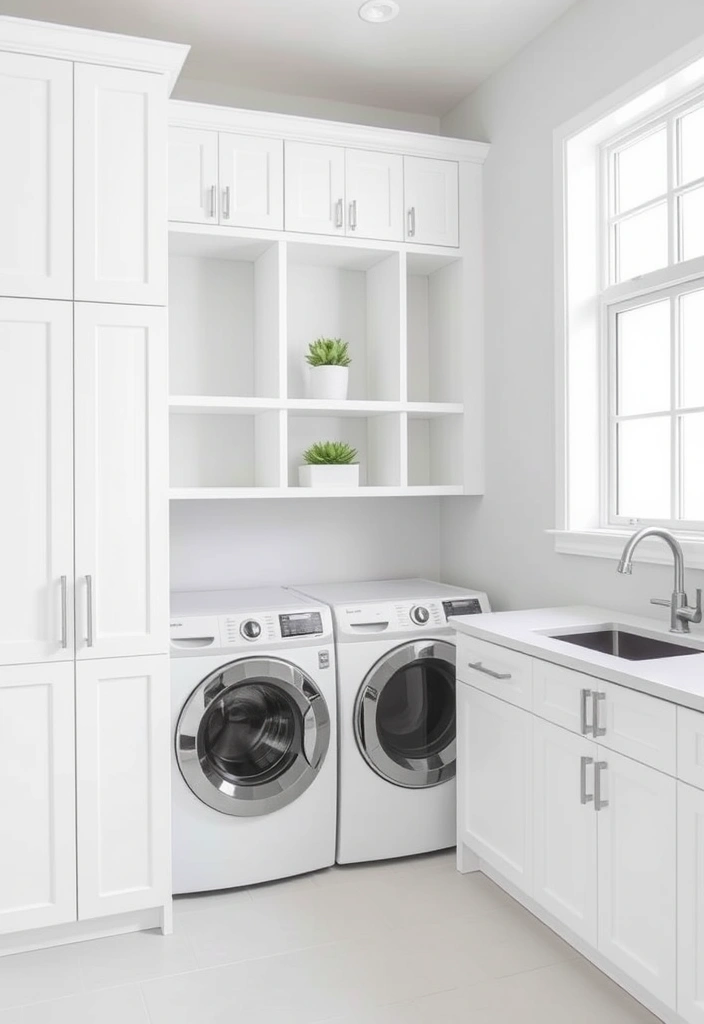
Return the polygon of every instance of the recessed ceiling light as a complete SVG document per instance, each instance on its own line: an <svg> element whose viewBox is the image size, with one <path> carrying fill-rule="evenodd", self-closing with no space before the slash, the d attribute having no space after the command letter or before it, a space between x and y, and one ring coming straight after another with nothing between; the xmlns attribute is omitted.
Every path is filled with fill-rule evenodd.
<svg viewBox="0 0 704 1024"><path fill-rule="evenodd" d="M395 18L399 13L400 9L398 3L393 0L366 0L359 9L359 15L361 19L371 23L380 23L387 22Z"/></svg>

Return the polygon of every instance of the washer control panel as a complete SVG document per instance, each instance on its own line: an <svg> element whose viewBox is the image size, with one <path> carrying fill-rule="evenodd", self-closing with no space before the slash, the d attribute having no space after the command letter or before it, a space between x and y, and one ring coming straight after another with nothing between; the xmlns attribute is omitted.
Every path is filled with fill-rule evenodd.
<svg viewBox="0 0 704 1024"><path fill-rule="evenodd" d="M316 611L306 611L279 615L279 623L282 637L290 637L313 636L322 634L323 630L322 615Z"/></svg>
<svg viewBox="0 0 704 1024"><path fill-rule="evenodd" d="M336 607L335 614L339 638L347 640L368 638L376 634L382 635L450 631L452 617L491 611L485 594L470 593L449 599L419 597L416 601L375 602L361 602L357 604L340 605Z"/></svg>
<svg viewBox="0 0 704 1024"><path fill-rule="evenodd" d="M219 650L230 652L252 648L272 648L302 645L313 642L327 643L331 641L332 631L331 613L326 607L308 609L304 606L300 611L291 607L286 611L253 609L231 614L204 616L172 616L170 632L172 654L183 656L205 654Z"/></svg>

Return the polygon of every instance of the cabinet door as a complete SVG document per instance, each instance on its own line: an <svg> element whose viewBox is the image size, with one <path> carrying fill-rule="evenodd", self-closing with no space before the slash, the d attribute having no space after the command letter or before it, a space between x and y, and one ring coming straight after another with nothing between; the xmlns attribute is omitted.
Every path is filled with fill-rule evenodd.
<svg viewBox="0 0 704 1024"><path fill-rule="evenodd" d="M169 172L168 216L170 221L197 223L218 223L218 136L216 132L176 127L170 127L169 132L169 146L168 150Z"/></svg>
<svg viewBox="0 0 704 1024"><path fill-rule="evenodd" d="M75 782L74 757L74 665L65 664L0 667L0 806L2 810L3 831L0 846L0 934L65 923L76 920Z"/></svg>
<svg viewBox="0 0 704 1024"><path fill-rule="evenodd" d="M474 852L507 879L529 894L532 890L531 784L532 766L532 718L526 712L460 682L458 686L458 736L457 765L459 792L458 813L459 839Z"/></svg>
<svg viewBox="0 0 704 1024"><path fill-rule="evenodd" d="M345 155L347 218L347 233L366 238L402 241L403 235L403 156L369 151L347 150Z"/></svg>
<svg viewBox="0 0 704 1024"><path fill-rule="evenodd" d="M158 906L170 899L170 705L168 656L137 658L123 658L81 663L76 666L76 735L78 827L78 915L80 920Z"/></svg>
<svg viewBox="0 0 704 1024"><path fill-rule="evenodd" d="M219 175L221 195L220 220L222 224L236 226L275 229L283 229L283 141L259 138L221 132L219 136Z"/></svg>
<svg viewBox="0 0 704 1024"><path fill-rule="evenodd" d="M598 812L599 952L669 1007L675 1007L676 984L676 781L651 768L599 746L599 756L602 798L608 802Z"/></svg>
<svg viewBox="0 0 704 1024"><path fill-rule="evenodd" d="M344 188L345 176L345 153L344 148L306 143L286 142L285 147L286 162L285 171L285 226L288 231L341 235L345 233Z"/></svg>
<svg viewBox="0 0 704 1024"><path fill-rule="evenodd" d="M167 258L167 202L166 77L153 73L75 64L75 297L81 300L123 303L165 304L166 298Z"/></svg>
<svg viewBox="0 0 704 1024"><path fill-rule="evenodd" d="M167 425L166 311L159 308L77 304L75 314L75 480L77 657L99 658L168 652Z"/></svg>
<svg viewBox="0 0 704 1024"><path fill-rule="evenodd" d="M0 132L3 154L0 164L0 295L71 299L72 287L73 219L72 215L73 167L72 144L72 64L65 61L0 52Z"/></svg>
<svg viewBox="0 0 704 1024"><path fill-rule="evenodd" d="M406 218L406 239L415 243L457 247L459 243L459 231L458 166L457 162L416 157L404 157L404 183Z"/></svg>
<svg viewBox="0 0 704 1024"><path fill-rule="evenodd" d="M533 894L538 903L578 935L595 947L597 940L597 815L594 808L593 780L597 749L595 744L535 717L533 733L534 879Z"/></svg>
<svg viewBox="0 0 704 1024"><path fill-rule="evenodd" d="M678 989L677 1008L679 1015L691 1024L704 1024L704 792L681 783L677 787L678 794L677 817L677 837L678 859L677 871L678 887Z"/></svg>
<svg viewBox="0 0 704 1024"><path fill-rule="evenodd" d="M36 300L0 299L0 475L3 485L3 498L0 502L0 562L3 584L0 590L0 664L69 659L73 658L73 617L72 613L73 573L73 324L71 303Z"/></svg>

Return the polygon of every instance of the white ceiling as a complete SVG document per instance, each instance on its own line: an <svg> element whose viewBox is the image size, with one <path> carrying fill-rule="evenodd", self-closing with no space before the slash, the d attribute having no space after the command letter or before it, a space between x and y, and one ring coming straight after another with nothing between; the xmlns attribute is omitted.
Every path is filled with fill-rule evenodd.
<svg viewBox="0 0 704 1024"><path fill-rule="evenodd" d="M0 0L0 13L189 43L193 46L184 73L186 77L238 86L441 116L576 1L572 0L400 0L401 13L395 21L376 26L361 22L356 12L362 0Z"/></svg>

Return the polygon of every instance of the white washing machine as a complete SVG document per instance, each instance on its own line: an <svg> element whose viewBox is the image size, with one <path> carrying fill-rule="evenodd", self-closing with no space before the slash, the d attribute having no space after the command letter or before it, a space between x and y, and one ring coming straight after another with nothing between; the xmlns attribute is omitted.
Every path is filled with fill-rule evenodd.
<svg viewBox="0 0 704 1024"><path fill-rule="evenodd" d="M282 589L171 594L171 677L173 749L173 892L186 893L248 885L323 868L335 862L337 779L336 736L336 674L331 612L325 605Z"/></svg>
<svg viewBox="0 0 704 1024"><path fill-rule="evenodd" d="M296 587L298 592L330 605L333 612L338 667L339 771L337 862L344 863L406 856L456 845L456 771L455 648L451 616L490 611L487 595L419 579Z"/></svg>

